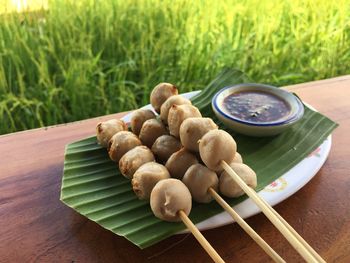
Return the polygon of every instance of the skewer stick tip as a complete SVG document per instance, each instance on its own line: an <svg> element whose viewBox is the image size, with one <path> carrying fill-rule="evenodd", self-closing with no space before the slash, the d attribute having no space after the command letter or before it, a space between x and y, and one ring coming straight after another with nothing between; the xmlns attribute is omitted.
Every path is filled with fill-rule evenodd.
<svg viewBox="0 0 350 263"><path fill-rule="evenodd" d="M197 240L209 255L213 260L214 262L219 263L224 263L224 261L216 251L205 238L197 228L188 217L184 211L180 210L179 209L178 213L181 219Z"/></svg>

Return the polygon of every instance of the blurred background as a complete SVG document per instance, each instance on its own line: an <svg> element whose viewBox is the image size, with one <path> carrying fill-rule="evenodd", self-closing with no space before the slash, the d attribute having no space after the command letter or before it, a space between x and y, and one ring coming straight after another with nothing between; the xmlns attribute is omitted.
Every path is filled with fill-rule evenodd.
<svg viewBox="0 0 350 263"><path fill-rule="evenodd" d="M149 93L158 82L170 82L179 86L181 92L203 89L223 67L231 67L243 70L253 81L280 86L349 74L350 64L350 5L348 0L307 0L265 1L251 0L197 1L155 0L49 0L0 0L0 134L67 122L133 109L149 103Z"/></svg>

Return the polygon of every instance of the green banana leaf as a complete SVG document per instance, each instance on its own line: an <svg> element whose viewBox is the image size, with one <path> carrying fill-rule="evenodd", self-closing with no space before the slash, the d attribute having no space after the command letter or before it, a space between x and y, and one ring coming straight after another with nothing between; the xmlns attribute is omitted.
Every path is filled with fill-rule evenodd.
<svg viewBox="0 0 350 263"><path fill-rule="evenodd" d="M105 149L99 146L96 141L96 137L91 137L69 144L66 148L61 193L61 200L67 205L86 217L118 235L123 236L141 248L145 248L162 240L185 228L184 223L173 223L161 221L153 215L148 202L138 200L134 194L129 180L120 175L117 165L110 160ZM294 166L303 159L325 140L330 133L336 128L337 124L321 114L306 107L303 119L295 126L278 136L267 138L254 138L236 134L228 130L234 137L245 162L256 171L258 179L257 191L262 189ZM229 69L224 69L201 93L192 99L193 104L199 108L204 116L210 116L223 129L227 129L216 119L211 107L211 99L214 94L223 87L239 83L247 82L247 77L240 71ZM199 204L194 202L190 217L195 224L223 211L222 208L214 202L207 204ZM246 196L238 198L225 200L232 206L244 200Z"/></svg>

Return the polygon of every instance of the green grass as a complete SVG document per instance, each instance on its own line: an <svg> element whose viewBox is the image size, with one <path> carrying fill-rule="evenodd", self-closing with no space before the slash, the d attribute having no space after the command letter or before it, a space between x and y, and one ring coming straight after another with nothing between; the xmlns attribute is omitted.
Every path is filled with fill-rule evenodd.
<svg viewBox="0 0 350 263"><path fill-rule="evenodd" d="M150 91L158 82L165 81L177 84L183 92L202 88L225 66L242 69L253 81L273 84L278 86L326 78L349 73L350 65L350 4L346 1L259 1L255 0L235 1L170 1L94 0L68 1L59 0L50 2L49 11L23 14L9 14L0 16L0 134L26 129L66 122L132 109L147 103Z"/></svg>

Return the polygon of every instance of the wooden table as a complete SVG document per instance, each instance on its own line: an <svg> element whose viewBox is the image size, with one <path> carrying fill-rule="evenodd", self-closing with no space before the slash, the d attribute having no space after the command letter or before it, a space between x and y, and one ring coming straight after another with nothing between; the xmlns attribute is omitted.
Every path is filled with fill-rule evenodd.
<svg viewBox="0 0 350 263"><path fill-rule="evenodd" d="M66 144L93 134L97 122L112 117L110 115L99 118L0 136L0 262L186 262L212 262L192 235L182 235L169 238L149 248L141 250L122 237L117 236L82 216L59 201L64 154L64 148ZM350 262L350 176L349 172L350 154L350 75L331 79L287 87L311 105L340 124L333 134L333 145L327 161L312 181L291 197L276 206L277 211L329 262ZM226 262L269 262L270 258L245 234L236 223L204 232L205 236ZM263 215L259 214L246 221L284 258L289 262L302 262L301 258ZM122 117L125 113L111 115L116 118Z"/></svg>

